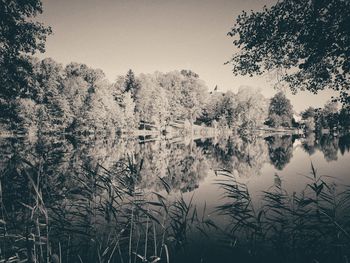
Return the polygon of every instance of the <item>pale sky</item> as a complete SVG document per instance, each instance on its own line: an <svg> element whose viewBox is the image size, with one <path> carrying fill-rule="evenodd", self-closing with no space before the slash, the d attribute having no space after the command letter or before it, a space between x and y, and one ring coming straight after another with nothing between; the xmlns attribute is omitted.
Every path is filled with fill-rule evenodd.
<svg viewBox="0 0 350 263"><path fill-rule="evenodd" d="M235 51L232 41L226 34L234 24L235 18L243 10L260 10L264 4L269 5L273 4L276 0L43 0L43 6L44 12L39 18L43 23L52 27L54 34L49 36L46 46L46 53L42 57L51 57L61 63L66 64L73 61L87 64L88 66L102 69L110 81L114 81L118 75L125 74L131 68L136 74L143 73L151 73L155 71L167 72L173 70L190 69L197 73L206 83L211 90L217 85L220 92L229 90L236 92L240 86L249 86L260 87L265 97L271 97L276 91L266 77L236 77L232 74L230 65L223 65ZM322 106L330 97L331 92L323 92L316 96L306 92L302 92L295 96L288 93L296 111L302 110L309 106Z"/></svg>

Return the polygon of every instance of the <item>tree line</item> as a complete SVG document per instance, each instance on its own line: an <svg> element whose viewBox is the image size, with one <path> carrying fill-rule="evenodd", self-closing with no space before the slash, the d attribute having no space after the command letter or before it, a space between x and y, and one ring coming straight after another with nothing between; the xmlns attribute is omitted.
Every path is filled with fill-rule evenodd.
<svg viewBox="0 0 350 263"><path fill-rule="evenodd" d="M344 107L344 104L339 110L338 103L333 101L329 101L321 108L308 107L306 110L301 113L302 121L302 125L306 132L307 133L314 131L317 133L321 133L325 131L327 132L338 132L349 131L350 125L350 110L348 107Z"/></svg>
<svg viewBox="0 0 350 263"><path fill-rule="evenodd" d="M206 98L206 87L194 72L183 70L166 73L140 74L137 78L130 69L125 76L119 76L113 84L107 80L102 70L90 68L84 64L70 63L64 67L52 59L48 58L43 60L32 59L35 76L33 82L24 95L11 101L15 114L16 122L11 122L14 129L28 131L57 132L100 131L115 132L119 130L126 130L137 129L140 121L151 123L159 127L164 126L166 122L177 119L187 119L194 120L200 115Z"/></svg>
<svg viewBox="0 0 350 263"><path fill-rule="evenodd" d="M53 31L49 28L33 19L42 11L42 4L40 0L18 1L7 0L0 3L0 72L2 80L0 84L0 130L21 131L25 133L86 132L104 131L114 134L118 131L139 129L140 122L147 123L161 130L172 121L187 120L191 123L222 127L245 133L265 124L272 127L298 127L293 118L293 107L283 92L279 92L270 100L266 99L257 88L240 88L237 93L229 92L223 93L216 90L210 93L207 87L197 74L190 70L173 71L166 73L141 74L137 76L130 69L125 76L119 76L112 84L107 80L102 70L91 68L84 64L73 62L64 66L50 58L39 60L34 56L36 52L44 52L46 37ZM337 126L349 127L349 109L344 103L341 111L336 113L327 106L322 110L310 110L304 114L302 125L308 130L320 129L321 126L332 130ZM243 29L251 22L245 13L237 19L238 24L230 34L242 37L235 45L244 45L243 52L251 52L247 45L251 39L245 39ZM248 63L249 71L244 68L236 68L235 72L252 73L257 65ZM257 20L264 13L250 15ZM279 3L278 8L290 8ZM258 27L257 32L264 30Z"/></svg>
<svg viewBox="0 0 350 263"><path fill-rule="evenodd" d="M209 93L207 87L197 74L189 70L174 71L166 73L156 72L152 74L141 74L136 77L132 70L128 71L126 75L120 76L112 83L107 80L102 70L90 68L86 65L73 62L64 66L50 58L41 60L31 57L28 61L32 66L31 82L24 86L20 96L12 97L8 96L6 101L8 108L12 108L12 114L3 119L12 130L21 131L25 133L47 133L66 132L70 133L81 132L98 132L105 131L113 134L118 131L139 129L140 122L152 124L160 129L170 122L180 120L188 120L192 123L214 125L224 128L237 129L249 129L261 126L267 117L268 101L259 90L246 87L240 88L236 95L231 91L224 93L216 91Z"/></svg>
<svg viewBox="0 0 350 263"><path fill-rule="evenodd" d="M349 110L345 107L338 111L336 102L328 102L323 109L315 109L311 107L302 112L302 120L298 123L294 118L295 113L291 102L281 90L270 99L265 98L259 89L248 87L240 87L237 93L213 91L209 93L207 87L197 74L190 70L173 71L166 73L157 72L150 74L139 74L137 77L131 69L124 75L118 76L114 82L109 82L102 70L91 68L84 64L72 62L64 66L49 57L42 60L32 57L27 60L32 66L31 82L22 87L23 91L20 95L3 100L12 111L10 115L4 116L3 121L8 129L19 131L23 133L74 133L78 132L95 133L102 132L114 134L119 132L136 130L141 128L140 123L148 123L160 130L164 129L169 123L181 120L187 120L192 124L204 125L246 133L264 125L277 128L282 127L292 128L302 127L309 131L325 129L334 129L338 126L349 129Z"/></svg>

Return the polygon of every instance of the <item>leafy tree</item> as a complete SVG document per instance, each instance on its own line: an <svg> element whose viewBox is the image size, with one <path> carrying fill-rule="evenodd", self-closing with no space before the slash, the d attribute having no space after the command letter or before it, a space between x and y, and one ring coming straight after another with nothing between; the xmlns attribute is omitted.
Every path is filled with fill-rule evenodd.
<svg viewBox="0 0 350 263"><path fill-rule="evenodd" d="M15 107L19 121L18 123L22 126L21 127L17 127L17 130L20 130L26 133L35 133L37 132L38 112L39 109L37 104L31 99L27 98L21 98L17 100L16 101L16 107Z"/></svg>
<svg viewBox="0 0 350 263"><path fill-rule="evenodd" d="M236 102L234 94L231 92L227 92L223 97L220 103L220 112L221 116L225 119L228 126L230 129L234 124L235 118L235 114Z"/></svg>
<svg viewBox="0 0 350 263"><path fill-rule="evenodd" d="M333 129L333 128L337 128L338 124L339 117L338 114L338 106L336 102L331 101L327 103L326 103L322 112L326 120L328 128Z"/></svg>
<svg viewBox="0 0 350 263"><path fill-rule="evenodd" d="M285 94L283 92L279 92L273 96L270 102L269 109L269 119L270 125L274 127L283 126L290 127L292 123L293 113L293 111L292 106L290 100L286 98Z"/></svg>
<svg viewBox="0 0 350 263"><path fill-rule="evenodd" d="M63 85L63 89L68 96L66 97L70 103L74 116L74 120L70 125L69 130L76 131L78 127L86 129L96 129L101 130L107 128L107 123L108 115L105 110L109 107L112 115L113 109L111 106L113 100L113 106L116 106L112 93L112 90L109 84L106 80L103 71L99 69L93 69L84 64L75 63L71 63L66 66L64 71L66 78Z"/></svg>
<svg viewBox="0 0 350 263"><path fill-rule="evenodd" d="M207 98L207 88L204 82L200 80L198 75L192 71L186 70L182 70L181 72L175 71L164 74L160 73L154 73L159 86L166 91L166 95L168 102L169 106L170 120L183 119L181 120L187 119L191 121L195 121L199 117L202 115L205 105Z"/></svg>
<svg viewBox="0 0 350 263"><path fill-rule="evenodd" d="M166 91L166 97L168 98L169 108L169 115L170 113L169 119L173 121L173 120L180 119L182 114L183 108L181 104L182 95L181 94L181 84L183 77L178 71L174 71L163 74L159 72L156 73L156 77L157 81L162 88Z"/></svg>
<svg viewBox="0 0 350 263"><path fill-rule="evenodd" d="M137 126L138 121L135 115L135 102L134 102L130 93L131 92L127 92L123 94L123 96L121 106L122 111L124 120L125 122L123 128L131 129L135 129Z"/></svg>
<svg viewBox="0 0 350 263"><path fill-rule="evenodd" d="M72 120L72 115L69 104L66 97L63 92L63 69L62 65L56 62L52 58L47 58L35 64L35 85L33 85L33 89L32 98L39 104L46 108L47 118L45 122L45 127L41 127L45 131L64 130L69 124Z"/></svg>
<svg viewBox="0 0 350 263"><path fill-rule="evenodd" d="M37 0L20 1L14 0L5 0L0 2L0 76L1 80L0 89L0 99L10 100L19 96L24 96L30 83L32 71L32 63L26 55L33 54L37 51L43 52L47 35L51 33L51 29L32 19L42 12L42 5L41 1Z"/></svg>
<svg viewBox="0 0 350 263"><path fill-rule="evenodd" d="M40 23L32 19L42 12L42 4L40 0L17 1L18 0L5 0L0 2L0 80L0 119L3 124L11 129L16 129L16 123L21 119L16 116L17 111L16 108L17 107L15 99L19 97L26 98L30 91L33 80L33 69L31 55L38 51L43 52L46 38L47 35L51 33L50 27L45 27Z"/></svg>
<svg viewBox="0 0 350 263"><path fill-rule="evenodd" d="M66 66L65 71L67 78L76 77L80 77L89 84L89 93L91 93L95 91L95 86L94 88L95 83L96 83L105 78L105 75L101 69L94 69L87 66L87 65L74 62L72 62Z"/></svg>
<svg viewBox="0 0 350 263"><path fill-rule="evenodd" d="M231 128L234 124L236 115L235 117L236 101L235 96L232 92L220 93L214 92L216 93L211 94L204 108L205 112L204 117L205 122L211 124L214 120L218 122L222 125Z"/></svg>
<svg viewBox="0 0 350 263"><path fill-rule="evenodd" d="M182 117L188 119L192 122L198 117L202 115L203 107L207 98L207 87L203 81L199 79L199 76L195 73L191 71L187 70L182 70L181 73L185 78L182 82L180 87L181 93L181 97L180 102L183 109L181 113Z"/></svg>
<svg viewBox="0 0 350 263"><path fill-rule="evenodd" d="M217 122L217 121L220 117L219 113L219 109L220 101L225 94L224 93L220 93L214 92L216 93L210 93L210 94L206 103L203 108L202 116L200 116L197 120L202 123L206 123L206 124L210 125Z"/></svg>
<svg viewBox="0 0 350 263"><path fill-rule="evenodd" d="M315 119L313 117L309 117L307 118L306 118L304 122L305 128L306 133L310 133L314 131L316 127L315 123Z"/></svg>
<svg viewBox="0 0 350 263"><path fill-rule="evenodd" d="M47 103L48 97L58 89L62 82L63 78L63 69L62 65L50 58L47 58L40 61L36 61L33 65L34 66L35 82L32 89L31 96L37 103Z"/></svg>
<svg viewBox="0 0 350 263"><path fill-rule="evenodd" d="M350 87L350 65L349 61L350 31L350 0L312 0L308 1L288 0L283 0L278 2L270 8L265 8L261 11L248 13L244 11L239 15L233 28L228 34L235 38L233 44L240 49L228 63L233 64L233 73L246 75L261 74L271 70L279 70L282 80L288 84L292 91L303 90L308 90L315 93L326 88L333 89L340 92L340 96L343 103L350 103L348 92Z"/></svg>
<svg viewBox="0 0 350 263"><path fill-rule="evenodd" d="M75 129L78 121L78 119L82 113L83 107L88 96L88 89L89 87L87 82L83 80L82 76L78 76L68 75L63 81L63 90L62 94L65 94L67 100L71 111L73 116L73 119L70 124L67 128L72 131Z"/></svg>
<svg viewBox="0 0 350 263"><path fill-rule="evenodd" d="M182 70L180 71L181 75L182 75L188 78L192 78L191 77L195 78L199 78L199 75L194 72L190 70Z"/></svg>
<svg viewBox="0 0 350 263"><path fill-rule="evenodd" d="M323 110L326 115L330 114L334 114L338 112L338 105L337 103L332 101L328 101L324 106L324 109Z"/></svg>
<svg viewBox="0 0 350 263"><path fill-rule="evenodd" d="M306 110L301 113L302 119L305 119L303 120L310 118L310 117L313 118L316 116L316 109L312 107L308 107Z"/></svg>
<svg viewBox="0 0 350 263"><path fill-rule="evenodd" d="M235 124L242 132L245 132L254 129L259 126L263 124L267 117L267 101L261 93L260 89L256 89L249 87L241 87L236 95Z"/></svg>
<svg viewBox="0 0 350 263"><path fill-rule="evenodd" d="M140 116L140 120L148 122L153 123L158 126L164 125L169 115L168 108L168 102L166 92L163 88L159 86L155 77L153 74L141 74L139 78L140 83L140 87L135 100L135 111Z"/></svg>

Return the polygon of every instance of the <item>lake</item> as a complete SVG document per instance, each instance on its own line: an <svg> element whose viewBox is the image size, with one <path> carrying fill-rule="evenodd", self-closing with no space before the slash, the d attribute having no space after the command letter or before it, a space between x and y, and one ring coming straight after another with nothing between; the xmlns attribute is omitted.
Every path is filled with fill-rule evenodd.
<svg viewBox="0 0 350 263"><path fill-rule="evenodd" d="M348 262L350 238L350 189L350 135L331 136L310 134L305 136L275 135L271 136L242 138L234 135L193 140L189 138L159 138L99 139L93 138L77 140L68 136L44 136L37 140L26 138L1 138L1 203L0 225L1 241L0 262L34 262L33 258L39 258L44 262L280 262Z"/></svg>

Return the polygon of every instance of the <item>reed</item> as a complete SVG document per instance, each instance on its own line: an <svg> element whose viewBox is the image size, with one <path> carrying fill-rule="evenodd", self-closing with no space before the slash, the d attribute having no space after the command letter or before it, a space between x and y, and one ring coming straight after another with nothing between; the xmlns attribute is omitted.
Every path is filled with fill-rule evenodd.
<svg viewBox="0 0 350 263"><path fill-rule="evenodd" d="M345 186L343 191L337 185L329 183L330 177L320 176L312 163L305 189L299 193L288 193L280 176L275 174L274 185L262 192L261 205L254 204L247 185L241 183L227 170L216 171L218 178L217 185L224 193L214 213L226 219L227 225L221 226L210 217L205 204L203 210L199 211L195 204L193 194L188 200L182 195L175 195L170 184L162 177L158 177L159 184L163 190L158 192L139 187L143 164L142 160L138 161L134 156L127 156L126 161L116 163L114 169L109 170L98 164L81 166L64 180L48 168L47 162L52 161L46 153L42 156L35 156L29 161L14 155L0 177L0 239L1 243L0 262L120 262L124 263L149 262L173 262L179 252L189 256L191 245L195 242L194 237L199 235L219 244L233 255L244 258L247 262L259 259L275 262L317 262L328 261L332 258L337 262L347 262L350 249L350 189Z"/></svg>
<svg viewBox="0 0 350 263"><path fill-rule="evenodd" d="M224 195L225 203L217 207L217 211L230 219L230 223L223 231L225 237L222 241L228 247L245 251L244 255L251 259L264 257L271 262L299 262L303 260L317 262L330 262L331 258L337 262L346 262L350 252L349 239L349 201L349 188L338 192L336 185L330 185L326 182L328 177L319 175L311 162L311 172L307 177L310 182L300 194L295 193L289 194L283 186L283 181L276 173L274 185L262 193L262 204L258 207L254 207L247 186L236 181L235 177L227 171L217 171L225 178L218 181L219 186L225 190Z"/></svg>

